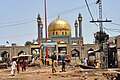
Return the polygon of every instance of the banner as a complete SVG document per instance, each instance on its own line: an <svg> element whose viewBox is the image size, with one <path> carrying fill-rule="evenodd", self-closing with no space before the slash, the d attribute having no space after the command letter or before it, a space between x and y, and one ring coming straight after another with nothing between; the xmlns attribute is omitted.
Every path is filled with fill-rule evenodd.
<svg viewBox="0 0 120 80"><path fill-rule="evenodd" d="M43 42L42 41L41 46L46 47L54 47L58 44L55 42Z"/></svg>

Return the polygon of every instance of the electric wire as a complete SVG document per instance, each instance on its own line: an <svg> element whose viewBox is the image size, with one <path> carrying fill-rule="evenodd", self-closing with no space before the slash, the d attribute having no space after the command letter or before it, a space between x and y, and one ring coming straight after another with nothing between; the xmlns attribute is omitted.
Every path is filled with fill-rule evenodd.
<svg viewBox="0 0 120 80"><path fill-rule="evenodd" d="M37 20L33 20L29 21L23 22L11 24L4 25L0 25L0 28L4 27L8 27L13 26L11 27L16 26L17 28L17 25L21 25L30 23L35 21Z"/></svg>
<svg viewBox="0 0 120 80"><path fill-rule="evenodd" d="M92 19L93 22L94 20L94 19L90 10L90 8L88 4L87 0L85 0L86 5L89 13ZM97 26L98 26L96 23L94 24Z"/></svg>
<svg viewBox="0 0 120 80"><path fill-rule="evenodd" d="M81 9L87 7L84 5L82 6L71 9L59 12L49 14L48 18L50 18L56 16L55 14L60 13L61 14L65 14L75 11L79 9ZM25 20L24 20L18 21L21 23L10 24L6 23L9 25L0 25L0 27L6 27L20 25L30 23L37 20L34 19L30 21L27 21L31 19ZM90 3L88 6L87 0L85 0L89 13L93 21L94 19L90 10L89 5L97 4L95 3L97 2ZM111 30L113 29L103 28L107 30ZM116 25L120 25L118 24L112 23L112 24ZM26 22L21 22L24 21ZM44 19L43 17L42 19ZM14 23L13 21L12 23ZM21 36L23 36L22 34ZM51 15L51 16L50 17L50 15ZM16 20L16 22L17 22L17 21ZM97 26L98 26L98 25L97 24ZM114 29L114 31L115 31L115 30ZM20 36L20 35L19 34L19 36Z"/></svg>
<svg viewBox="0 0 120 80"><path fill-rule="evenodd" d="M94 20L94 19L90 10L87 0L85 0L86 5L90 15L92 19L93 22Z"/></svg>
<svg viewBox="0 0 120 80"><path fill-rule="evenodd" d="M120 24L116 23L110 23L117 26L120 26Z"/></svg>
<svg viewBox="0 0 120 80"><path fill-rule="evenodd" d="M16 21L11 22L3 23L0 24L0 28L7 27L13 26L11 27L15 26L18 27L16 26L26 24L36 21L35 17L34 19L28 19ZM87 6L84 5L82 6L81 6L67 10L59 12L48 14L49 16L46 18L51 18L55 16L59 13L62 15L65 14L75 11L79 9L85 8ZM20 36L18 37L22 36L20 37L27 35L25 36L32 35L32 33L28 34L18 35L9 36L6 36L0 37L1 39L5 38L9 38L10 37L11 38L16 37ZM94 5L96 3L94 2L92 3L88 4L90 5ZM44 19L43 17L42 19ZM18 22L19 22L19 23L18 24ZM2 24L2 25L1 26L1 24ZM3 25L4 24L6 25Z"/></svg>
<svg viewBox="0 0 120 80"><path fill-rule="evenodd" d="M35 33L28 33L26 34L21 34L15 35L3 36L0 37L1 39L8 38L12 38L20 37L24 37L28 36L26 37L33 35L35 35Z"/></svg>
<svg viewBox="0 0 120 80"><path fill-rule="evenodd" d="M116 36L112 34L111 31L110 31L106 29L105 29L107 32L108 33L113 37L114 36Z"/></svg>
<svg viewBox="0 0 120 80"><path fill-rule="evenodd" d="M71 12L73 12L77 10L82 9L86 7L86 5L84 5L74 8L62 11L53 13L47 14L49 15L48 19L49 18L53 17L59 14L62 15L67 14ZM97 3L95 2L93 2L89 4L91 6Z"/></svg>
<svg viewBox="0 0 120 80"><path fill-rule="evenodd" d="M0 25L12 24L17 23L25 22L28 21L26 22L37 19L35 18L30 18L28 19L24 19L15 21L5 22L4 23L0 23Z"/></svg>
<svg viewBox="0 0 120 80"><path fill-rule="evenodd" d="M35 19L37 18L31 18L33 19L28 19L16 21L3 23L0 23L0 28L3 27L15 26L25 24L30 23L37 20ZM87 7L84 5L81 6L67 10L59 12L52 13L48 14L48 17L46 18L51 18L57 16L55 15L61 14L62 15L67 14L74 11ZM94 5L96 3L94 2L93 2L88 5ZM41 18L44 19L44 17Z"/></svg>
<svg viewBox="0 0 120 80"><path fill-rule="evenodd" d="M104 29L112 32L120 32L120 29L109 28L103 27ZM116 26L120 26L120 24L116 23L109 23ZM104 12L103 12L106 19L107 21L107 18Z"/></svg>
<svg viewBox="0 0 120 80"><path fill-rule="evenodd" d="M120 34L120 29L116 29L108 28L103 27L104 29L110 31L115 32L119 32Z"/></svg>

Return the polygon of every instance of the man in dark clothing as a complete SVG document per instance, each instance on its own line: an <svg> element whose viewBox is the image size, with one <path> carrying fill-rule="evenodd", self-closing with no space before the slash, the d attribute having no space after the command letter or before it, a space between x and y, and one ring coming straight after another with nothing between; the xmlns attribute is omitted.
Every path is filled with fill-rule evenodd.
<svg viewBox="0 0 120 80"><path fill-rule="evenodd" d="M55 53L51 56L52 62L52 73L56 72L55 68L54 65L55 67L54 60L56 60L56 56Z"/></svg>
<svg viewBox="0 0 120 80"><path fill-rule="evenodd" d="M62 72L65 72L65 60L63 58L62 63Z"/></svg>

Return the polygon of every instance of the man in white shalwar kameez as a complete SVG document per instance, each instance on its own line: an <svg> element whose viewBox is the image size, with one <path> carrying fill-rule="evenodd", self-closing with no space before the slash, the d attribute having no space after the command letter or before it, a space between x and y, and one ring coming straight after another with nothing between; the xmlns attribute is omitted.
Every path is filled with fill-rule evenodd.
<svg viewBox="0 0 120 80"><path fill-rule="evenodd" d="M13 60L11 68L11 73L14 77L15 73L17 64L16 61Z"/></svg>
<svg viewBox="0 0 120 80"><path fill-rule="evenodd" d="M88 66L87 63L87 58L84 58L84 65L87 66Z"/></svg>

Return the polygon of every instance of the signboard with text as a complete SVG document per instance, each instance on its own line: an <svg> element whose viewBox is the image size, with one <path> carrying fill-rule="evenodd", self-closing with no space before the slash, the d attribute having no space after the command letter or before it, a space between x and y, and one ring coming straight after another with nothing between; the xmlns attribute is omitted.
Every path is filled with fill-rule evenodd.
<svg viewBox="0 0 120 80"><path fill-rule="evenodd" d="M40 44L44 47L54 47L58 44L55 42L43 42Z"/></svg>

